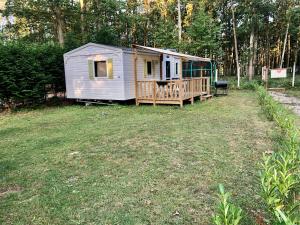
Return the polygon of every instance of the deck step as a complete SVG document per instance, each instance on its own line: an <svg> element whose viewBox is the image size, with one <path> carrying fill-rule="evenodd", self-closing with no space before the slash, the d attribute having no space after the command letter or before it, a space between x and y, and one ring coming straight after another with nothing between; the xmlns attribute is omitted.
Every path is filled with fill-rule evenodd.
<svg viewBox="0 0 300 225"><path fill-rule="evenodd" d="M210 95L204 95L202 96L201 97L201 101L205 101L212 98L214 96Z"/></svg>

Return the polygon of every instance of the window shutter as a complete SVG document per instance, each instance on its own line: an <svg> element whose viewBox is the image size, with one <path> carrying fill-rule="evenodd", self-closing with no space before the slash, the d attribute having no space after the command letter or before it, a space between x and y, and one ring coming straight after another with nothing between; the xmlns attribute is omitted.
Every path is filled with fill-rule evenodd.
<svg viewBox="0 0 300 225"><path fill-rule="evenodd" d="M147 78L147 61L148 60L144 59L144 78Z"/></svg>
<svg viewBox="0 0 300 225"><path fill-rule="evenodd" d="M107 62L107 73L108 79L113 79L113 59L108 59Z"/></svg>
<svg viewBox="0 0 300 225"><path fill-rule="evenodd" d="M88 68L89 78L90 80L94 80L95 76L94 75L94 61L92 60L88 60Z"/></svg>
<svg viewBox="0 0 300 225"><path fill-rule="evenodd" d="M152 63L152 70L151 68L152 72L152 75L154 78L155 74L155 61L153 59L151 65Z"/></svg>

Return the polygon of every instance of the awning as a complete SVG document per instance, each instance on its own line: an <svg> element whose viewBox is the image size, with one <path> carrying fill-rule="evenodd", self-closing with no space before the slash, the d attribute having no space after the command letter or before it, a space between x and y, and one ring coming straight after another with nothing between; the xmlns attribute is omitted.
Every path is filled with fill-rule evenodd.
<svg viewBox="0 0 300 225"><path fill-rule="evenodd" d="M184 60L198 61L207 62L211 62L211 60L210 58L206 58L190 55L176 52L170 51L172 50L168 50L157 48L149 47L138 45L133 45L133 47L140 48L146 50L147 50L164 54L169 55L171 55L179 57L184 58Z"/></svg>

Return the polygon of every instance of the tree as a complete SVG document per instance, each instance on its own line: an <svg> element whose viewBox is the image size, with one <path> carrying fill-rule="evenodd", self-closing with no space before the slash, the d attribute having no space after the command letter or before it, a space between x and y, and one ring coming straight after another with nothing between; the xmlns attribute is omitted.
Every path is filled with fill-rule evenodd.
<svg viewBox="0 0 300 225"><path fill-rule="evenodd" d="M8 0L6 4L6 9L4 13L7 15L12 15L17 18L16 23L12 25L12 29L19 29L20 26L29 32L24 33L24 36L30 36L33 40L44 41L53 37L63 46L64 42L65 34L67 30L67 24L71 21L76 19L76 9L75 5L77 4L72 1L66 0L55 0L51 1L45 0L41 0L37 1L33 0Z"/></svg>
<svg viewBox="0 0 300 225"><path fill-rule="evenodd" d="M232 17L233 29L234 39L235 53L236 61L237 77L237 87L240 88L240 64L239 59L238 46L237 39L236 28L235 11L236 4L234 3L231 5L232 9Z"/></svg>
<svg viewBox="0 0 300 225"><path fill-rule="evenodd" d="M206 14L203 9L199 8L193 16L193 21L190 26L186 28L186 32L185 43L183 43L185 50L193 54L206 56L209 57L213 57L221 53L219 40L221 31L220 28L211 17Z"/></svg>

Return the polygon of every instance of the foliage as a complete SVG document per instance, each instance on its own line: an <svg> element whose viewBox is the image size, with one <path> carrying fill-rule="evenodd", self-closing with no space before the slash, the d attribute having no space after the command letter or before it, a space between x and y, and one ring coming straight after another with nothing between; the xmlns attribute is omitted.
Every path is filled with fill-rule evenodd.
<svg viewBox="0 0 300 225"><path fill-rule="evenodd" d="M214 216L214 223L217 225L238 225L240 222L242 218L242 210L229 202L230 193L225 192L224 186L220 184L219 187L220 194L219 197L220 198L219 209L218 214Z"/></svg>
<svg viewBox="0 0 300 225"><path fill-rule="evenodd" d="M113 45L129 46L133 43L164 48L176 48L187 53L210 57L222 63L224 74L228 75L236 73L233 43L233 11L235 15L238 47L238 52L240 56L241 71L242 75L249 75L250 62L253 62L254 74L259 75L262 66L267 66L271 68L279 67L281 61L285 39L285 34L289 23L288 36L288 43L284 57L284 67L292 67L295 60L299 65L300 57L297 57L299 51L300 29L300 9L298 0L256 0L246 1L242 0L226 1L213 0L209 1L205 0L180 0L181 8L177 8L177 1L165 1L161 0L145 1L128 0L124 1L110 0L82 0L78 1L64 0L49 1L45 0L7 0L3 15L8 17L13 16L14 20L6 25L0 35L1 39L5 41L14 40L24 40L34 42L57 42L69 48L85 44L89 41ZM179 42L178 25L178 12L182 13L182 38Z"/></svg>
<svg viewBox="0 0 300 225"><path fill-rule="evenodd" d="M206 14L203 9L199 9L198 13L194 13L193 21L187 29L186 35L190 38L189 42L185 42L185 49L189 52L196 55L201 55L201 54L209 56L216 55L221 55L221 52L219 40L221 35L221 31L219 26L215 22L212 17Z"/></svg>
<svg viewBox="0 0 300 225"><path fill-rule="evenodd" d="M42 101L45 97L46 93L50 89L56 92L64 91L65 89L63 70L63 49L56 45L40 45L21 43L9 43L0 45L0 100L11 106L13 106L19 103L36 103Z"/></svg>
<svg viewBox="0 0 300 225"><path fill-rule="evenodd" d="M263 87L258 86L256 87L258 94L260 103L264 111L270 120L274 120L280 128L282 132L283 144L280 150L269 156L265 155L261 173L261 181L263 192L263 196L270 210L274 217L272 219L272 224L277 224L294 225L300 223L300 202L299 198L300 188L300 164L299 137L299 131L295 124L294 120L284 107L278 103L267 93Z"/></svg>
<svg viewBox="0 0 300 225"><path fill-rule="evenodd" d="M268 87L271 88L284 88L288 91L294 89L298 89L296 88L292 88L292 79L289 73L287 78L275 79L271 79L271 77L268 81ZM258 85L264 85L264 82L257 76L256 78L251 81L246 77L241 77L240 84L240 89L245 89L254 90L257 84ZM219 77L219 80L225 80L229 81L230 86L228 86L232 89L238 89L237 86L237 78L234 76L223 76ZM295 87L300 87L300 75L297 74L295 78Z"/></svg>

